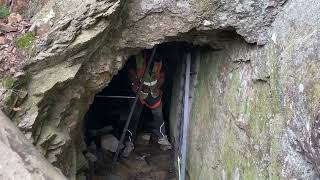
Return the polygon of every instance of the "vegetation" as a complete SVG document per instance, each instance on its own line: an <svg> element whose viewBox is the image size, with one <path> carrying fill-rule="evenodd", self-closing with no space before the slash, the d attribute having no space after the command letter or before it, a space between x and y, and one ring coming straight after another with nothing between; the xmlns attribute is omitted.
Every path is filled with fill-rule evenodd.
<svg viewBox="0 0 320 180"><path fill-rule="evenodd" d="M16 44L17 48L24 49L29 47L32 43L35 38L35 33L33 32L27 32L16 40Z"/></svg>
<svg viewBox="0 0 320 180"><path fill-rule="evenodd" d="M12 88L14 81L14 79L10 76L5 76L2 80L2 86L7 89L8 89Z"/></svg>
<svg viewBox="0 0 320 180"><path fill-rule="evenodd" d="M3 5L0 5L0 18L2 18L7 17L10 13L10 11L8 7Z"/></svg>

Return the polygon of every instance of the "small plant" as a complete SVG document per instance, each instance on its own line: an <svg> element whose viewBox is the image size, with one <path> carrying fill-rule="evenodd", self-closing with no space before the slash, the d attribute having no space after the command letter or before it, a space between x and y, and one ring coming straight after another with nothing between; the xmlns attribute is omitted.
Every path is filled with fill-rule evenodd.
<svg viewBox="0 0 320 180"><path fill-rule="evenodd" d="M14 79L10 76L6 76L2 78L2 86L7 89L13 88L12 87L14 83Z"/></svg>
<svg viewBox="0 0 320 180"><path fill-rule="evenodd" d="M16 42L16 44L17 48L24 49L28 48L32 43L35 38L35 33L33 32L28 32L26 33L18 38L17 38L15 42Z"/></svg>
<svg viewBox="0 0 320 180"><path fill-rule="evenodd" d="M10 11L8 7L3 5L0 5L0 18L3 18L8 16L9 14L10 16Z"/></svg>

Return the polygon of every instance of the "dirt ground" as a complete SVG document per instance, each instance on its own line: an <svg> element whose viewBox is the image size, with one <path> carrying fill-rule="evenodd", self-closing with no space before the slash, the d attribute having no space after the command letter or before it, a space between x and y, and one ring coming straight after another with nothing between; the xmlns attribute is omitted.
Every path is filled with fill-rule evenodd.
<svg viewBox="0 0 320 180"><path fill-rule="evenodd" d="M176 178L175 174L174 159L174 154L172 150L164 151L160 150L159 145L155 143L141 142L136 143L135 149L128 158L120 158L118 163L112 166L112 160L113 154L109 152L102 152L98 153L98 161L91 166L91 175L89 176L89 180L175 180Z"/></svg>

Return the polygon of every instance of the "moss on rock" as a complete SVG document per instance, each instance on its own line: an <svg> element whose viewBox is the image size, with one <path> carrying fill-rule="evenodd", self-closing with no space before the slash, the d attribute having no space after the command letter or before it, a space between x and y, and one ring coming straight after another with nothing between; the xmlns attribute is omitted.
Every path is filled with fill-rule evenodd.
<svg viewBox="0 0 320 180"><path fill-rule="evenodd" d="M10 11L8 7L3 5L0 5L0 18L2 18L7 17L10 13Z"/></svg>
<svg viewBox="0 0 320 180"><path fill-rule="evenodd" d="M16 39L16 44L17 48L24 49L26 49L30 47L33 42L35 38L35 33L33 32L28 32L26 33L20 37Z"/></svg>
<svg viewBox="0 0 320 180"><path fill-rule="evenodd" d="M2 84L5 89L9 89L12 88L13 85L15 81L14 80L11 76L7 76L2 79Z"/></svg>

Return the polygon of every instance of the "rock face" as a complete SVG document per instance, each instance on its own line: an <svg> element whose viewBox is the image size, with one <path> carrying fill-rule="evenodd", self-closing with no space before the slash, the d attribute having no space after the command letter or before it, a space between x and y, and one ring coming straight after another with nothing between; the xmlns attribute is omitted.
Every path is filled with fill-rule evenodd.
<svg viewBox="0 0 320 180"><path fill-rule="evenodd" d="M57 180L66 180L67 178L63 176L61 172L50 164L46 160L30 143L13 123L0 111L0 121L1 125L0 130L0 151L1 155L0 160L1 160L0 173L0 179L4 179L11 180L16 179L35 180L33 179L44 180L54 179Z"/></svg>
<svg viewBox="0 0 320 180"><path fill-rule="evenodd" d="M319 129L320 73L317 68L320 64L319 57L320 38L319 33L319 15L320 2L312 1L301 5L302 1L296 0L291 0L286 5L283 11L278 16L270 29L270 42L262 47L250 45L238 40L226 44L224 49L216 52L205 52L199 53L200 63L198 82L195 93L195 98L191 114L188 159L188 171L189 179L230 179L319 179ZM304 12L307 8L309 12Z"/></svg>
<svg viewBox="0 0 320 180"><path fill-rule="evenodd" d="M27 61L23 72L7 89L18 89L20 93L12 93L6 107L21 107L20 111L5 110L10 117L51 163L60 168L69 179L74 179L77 170L87 165L82 153L84 147L81 135L81 122L95 94L109 83L112 77L121 68L128 56L133 55L143 48L149 48L158 43L183 40L199 44L207 44L220 50L199 52L200 66L190 125L188 173L190 179L209 179L218 176L222 179L279 178L315 179L319 170L318 114L320 93L319 74L317 70L319 63L319 13L320 3L316 0L290 0L286 3L282 0L241 1L235 0L226 1L222 0L137 0L133 1L111 0L102 1L98 0L74 1L50 0L34 19L38 24L46 23L53 25L49 33L39 40L35 49L33 58ZM221 36L224 31L236 32L244 38L231 39Z"/></svg>

